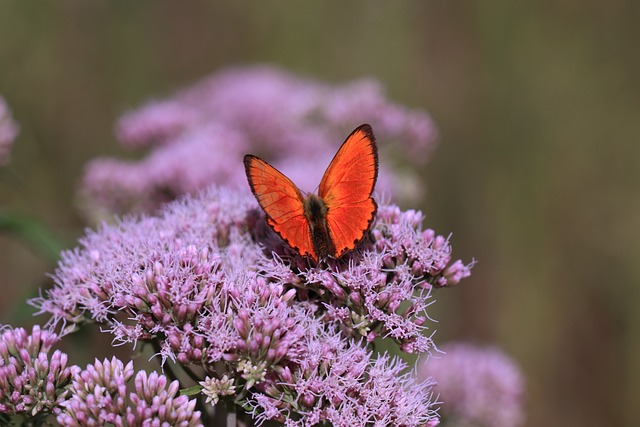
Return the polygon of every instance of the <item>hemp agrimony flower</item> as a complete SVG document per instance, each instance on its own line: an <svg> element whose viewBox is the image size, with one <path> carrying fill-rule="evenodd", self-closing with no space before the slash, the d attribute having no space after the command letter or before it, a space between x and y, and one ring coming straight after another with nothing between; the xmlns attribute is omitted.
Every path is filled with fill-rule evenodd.
<svg viewBox="0 0 640 427"><path fill-rule="evenodd" d="M433 392L439 394L439 400L443 402L440 413L446 426L475 426L516 427L521 425L524 420L522 403L524 387L522 374L514 362L505 354L497 349L479 347L464 343L450 343L441 347L443 354L430 358L419 367L418 373L420 378L433 378L437 383Z"/></svg>
<svg viewBox="0 0 640 427"><path fill-rule="evenodd" d="M41 329L36 324L29 335L24 328L6 329L0 336L0 414L9 415L21 414L30 417L56 412L68 393L66 387L70 383L73 371L67 364L67 355L58 350L50 354L52 347L58 340L58 335Z"/></svg>
<svg viewBox="0 0 640 427"><path fill-rule="evenodd" d="M195 410L196 401L185 396L178 396L179 386L178 381L169 382L165 376L154 372L150 374L140 371L134 374L132 361L126 364L114 357L110 360L96 361L74 375L73 382L69 390L69 398L62 403L63 409L57 417L57 421L64 426L76 427L108 424L127 427L140 426L176 426L189 427L202 426L200 419L200 412ZM127 387L133 377L134 391L128 392Z"/></svg>
<svg viewBox="0 0 640 427"><path fill-rule="evenodd" d="M404 373L407 365L386 355L375 356L367 344L385 337L395 340L405 352L423 353L431 350L427 311L433 289L450 285L469 274L469 265L452 261L450 241L422 227L423 215L414 211L403 211L392 205L381 206L368 239L346 256L314 266L287 246L267 226L251 193L214 187L200 194L168 205L156 217L129 217L87 233L75 250L65 252L53 277L55 285L31 303L50 316L49 326L67 334L88 321L97 322L119 342L152 343L163 363L168 359L190 370L200 383L203 400L232 402L259 422L270 420L301 426L330 423L334 425L417 426L436 423L430 382L418 383ZM126 384L130 369L98 367L92 369ZM65 404L70 417L75 407ZM87 389L80 382L74 390ZM87 403L80 395L78 405Z"/></svg>
<svg viewBox="0 0 640 427"><path fill-rule="evenodd" d="M369 79L357 80L341 85L331 85L293 75L277 68L263 66L225 70L212 75L164 100L156 100L125 114L117 124L116 133L122 145L133 149L147 148L151 152L140 161L127 161L109 158L96 159L87 165L81 188L85 210L96 219L114 213L153 212L162 204L184 194L194 194L214 183L244 189L245 181L242 157L248 152L268 156L270 162L285 173L304 190L311 190L317 185L324 167L329 164L337 144L357 125L366 122L372 125L379 140L393 148L389 161L381 166L378 189L395 196L409 188L417 189L416 176L397 168L392 174L389 168L392 160L399 158L413 165L424 165L436 142L437 132L429 115L425 111L412 110L388 101L379 82ZM385 152L385 145L381 144L380 151Z"/></svg>
<svg viewBox="0 0 640 427"><path fill-rule="evenodd" d="M233 396L235 393L235 386L232 379L225 374L220 379L207 377L199 383L202 387L202 392L206 397L206 403L217 404L221 396Z"/></svg>

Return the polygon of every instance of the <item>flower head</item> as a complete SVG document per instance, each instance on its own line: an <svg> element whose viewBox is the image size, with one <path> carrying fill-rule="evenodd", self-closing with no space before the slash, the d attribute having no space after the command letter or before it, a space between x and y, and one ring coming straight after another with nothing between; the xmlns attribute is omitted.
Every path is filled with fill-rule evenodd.
<svg viewBox="0 0 640 427"><path fill-rule="evenodd" d="M429 352L432 342L424 333L428 326L427 309L433 289L451 284L446 272L453 266L449 241L430 230L422 230L422 214L412 211L403 212L395 206L381 206L369 239L342 259L328 259L315 264L300 256L268 229L254 199L250 193L212 187L199 195L168 204L157 217L127 218L114 225L105 225L81 239L79 248L64 253L54 276L55 286L31 302L50 316L50 327L68 332L86 321L96 321L120 342L156 342L159 356L203 370L203 393L211 403L230 394L258 419L283 421L291 414L313 426L312 419L347 426L351 420L365 415L368 425L419 426L435 418L430 401L430 384L417 384L401 373L407 366L384 355L373 361L366 344L384 336L395 340L405 352ZM460 263L457 268L468 272L469 267Z"/></svg>
<svg viewBox="0 0 640 427"><path fill-rule="evenodd" d="M7 164L10 159L10 151L13 143L19 132L19 125L14 120L11 115L11 113L5 100L0 95L0 166Z"/></svg>
<svg viewBox="0 0 640 427"><path fill-rule="evenodd" d="M200 412L195 411L196 400L191 400L186 396L178 396L179 386L177 381L169 382L166 377L155 372L148 374L144 371L134 372L132 363L125 364L114 357L110 360L106 359L102 362L97 360L75 375L70 390L69 398L62 403L63 409L57 417L59 424L67 426L78 426L97 425L98 421L117 426L144 426L165 425L189 427L203 425L200 421ZM127 387L134 377L134 391L128 392Z"/></svg>
<svg viewBox="0 0 640 427"><path fill-rule="evenodd" d="M39 413L53 412L57 410L67 394L65 387L70 383L72 372L71 368L67 367L67 355L57 350L50 354L53 345L57 342L58 338L56 334L43 330L36 324L29 335L24 328L9 329L4 331L0 337L0 414L25 414L29 416L34 416Z"/></svg>
<svg viewBox="0 0 640 427"><path fill-rule="evenodd" d="M210 403L214 405L219 401L220 396L231 396L235 394L235 390L236 388L234 384L233 379L229 378L227 374L224 374L221 379L207 377L199 384L203 387L202 392L206 397L206 403Z"/></svg>
<svg viewBox="0 0 640 427"><path fill-rule="evenodd" d="M374 80L360 80L336 86L302 78L271 67L234 68L217 73L165 100L156 100L124 115L117 125L116 133L123 145L132 148L147 148L151 150L148 156L137 162L112 159L95 159L87 165L81 191L87 211L97 218L110 213L153 212L162 204L184 194L193 194L213 183L239 188L247 185L241 164L243 155L250 152L265 156L305 191L315 188L340 143L353 128L365 122L372 123L382 150L393 147L391 159L400 157L411 164L420 165L425 162L434 146L437 132L427 112L410 110L387 100L381 85ZM384 192L396 187L411 188L406 183L416 178L398 170L392 173L383 166L380 174L379 187Z"/></svg>
<svg viewBox="0 0 640 427"><path fill-rule="evenodd" d="M50 324L70 328L86 319L106 324L118 340L124 342L157 339L161 341L162 355L182 362L231 358L228 352L246 351L276 363L292 342L305 332L292 326L290 306L299 302L305 316L322 315L341 323L352 337L373 340L379 336L390 336L407 351L419 353L428 351L431 342L424 334L431 289L449 285L452 279L446 275L452 265L468 274L469 266L453 263L449 241L430 230L421 230L422 214L412 211L403 212L393 206L381 206L371 233L373 239L340 260L330 260L313 267L267 229L249 193L213 188L199 196L172 204L158 217L131 218L88 234L80 242L82 247L63 253L59 268L53 276L56 285L32 303L51 315ZM213 344L205 355L206 342Z"/></svg>
<svg viewBox="0 0 640 427"><path fill-rule="evenodd" d="M433 378L437 383L434 392L439 394L439 398L442 402L441 414L444 420L454 426L476 426L515 427L521 425L524 420L522 406L524 386L521 372L509 357L497 349L476 347L466 343L452 343L442 347L444 354L437 358L430 358L421 364L419 371L420 378Z"/></svg>
<svg viewBox="0 0 640 427"><path fill-rule="evenodd" d="M297 345L301 351L290 358L290 363L269 377L248 400L247 404L257 421L276 420L288 426L310 426L327 423L336 426L423 426L430 422L434 425L438 418L434 410L430 382L416 383L413 377L407 373L407 367L399 358L392 358L385 354L376 358L359 343L346 340L325 324L322 330L315 330ZM293 412L298 417L288 417Z"/></svg>

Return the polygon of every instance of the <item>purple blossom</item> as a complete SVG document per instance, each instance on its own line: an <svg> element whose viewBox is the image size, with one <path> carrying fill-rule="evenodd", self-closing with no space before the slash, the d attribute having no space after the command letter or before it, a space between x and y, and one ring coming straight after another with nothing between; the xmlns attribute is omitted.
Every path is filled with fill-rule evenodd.
<svg viewBox="0 0 640 427"><path fill-rule="evenodd" d="M63 409L57 416L57 421L63 426L97 426L106 423L116 426L155 426L166 425L187 427L202 426L199 411L195 411L196 399L191 400L186 396L178 396L179 386L178 381L169 382L166 377L155 372L148 374L142 370L134 374L132 361L126 365L115 357L110 360L106 359L102 362L97 360L75 375L70 390L70 397L62 403ZM134 377L134 392L128 392L126 388Z"/></svg>
<svg viewBox="0 0 640 427"><path fill-rule="evenodd" d="M372 123L382 151L389 150L390 158L402 159L416 166L424 164L435 144L437 133L427 112L411 110L388 101L380 84L373 80L365 79L334 86L296 76L275 68L263 66L220 71L165 100L156 100L123 116L116 127L116 133L122 144L131 148L150 148L150 153L138 162L113 159L96 159L87 165L81 188L84 209L94 218L102 218L106 213L153 212L162 204L184 194L193 194L213 183L245 188L246 183L241 163L243 154L253 152L262 155L285 173L305 191L313 190L319 184L322 173L340 144L352 129L364 122ZM378 187L383 191L414 188L415 175L397 170L391 171L382 167Z"/></svg>
<svg viewBox="0 0 640 427"><path fill-rule="evenodd" d="M258 386L260 392L255 393L246 401L250 411L258 423L268 420L279 421L290 427L322 425L326 423L335 426L415 426L436 425L438 417L433 408L431 382L416 383L402 360L383 354L376 358L359 343L346 340L325 325L319 330L313 330L297 346L305 351L297 353L290 358L289 364ZM289 417L293 412L299 417Z"/></svg>
<svg viewBox="0 0 640 427"><path fill-rule="evenodd" d="M452 285L470 274L471 265L464 265L460 260L453 263L458 274L450 276L451 250L448 240L441 236L436 236L432 229L420 230L423 216L420 212L410 211L402 212L397 206L380 206L372 232L373 241L368 248L365 242L363 249L348 255L345 263L334 263L328 268L315 267L301 271L300 276L304 278L304 292L315 291L323 302L329 318L339 321L352 332L352 336L364 336L370 342L380 336L391 337L408 353L422 353L430 350L431 338L425 335L427 317L426 310L430 302L432 288Z"/></svg>
<svg viewBox="0 0 640 427"><path fill-rule="evenodd" d="M364 425L417 426L435 422L430 395L430 383L418 384L402 373L407 366L384 355L373 361L367 344L381 337L393 338L405 352L430 352L431 339L425 335L428 325L427 309L433 289L451 284L468 274L470 266L452 261L449 240L422 228L423 214L413 211L404 212L392 205L381 206L368 240L341 260L329 259L314 265L287 246L268 228L252 194L214 186L199 195L168 204L157 217L130 217L87 233L76 250L64 252L54 276L54 286L31 303L50 316L49 326L66 334L88 321L97 322L119 342L153 342L163 363L170 360L202 372L202 394L211 402L230 398L241 404L259 421L272 420L310 426L326 422L345 426L357 418L367 420Z"/></svg>
<svg viewBox="0 0 640 427"><path fill-rule="evenodd" d="M65 387L71 382L72 368L67 367L67 355L57 350L49 355L53 345L59 340L56 334L42 330L36 324L29 335L24 328L9 329L4 331L0 338L0 414L22 414L33 417L39 414L56 412L67 394Z"/></svg>
<svg viewBox="0 0 640 427"><path fill-rule="evenodd" d="M431 340L424 335L431 289L451 284L468 273L469 267L452 261L449 241L430 230L419 230L423 215L414 211L403 212L393 206L381 206L371 234L374 242L367 242L340 261L332 260L311 267L307 260L297 255L265 227L254 198L249 193L213 188L199 196L172 204L160 216L123 220L115 226L103 226L98 232L89 232L80 242L82 247L62 253L62 261L54 276L55 286L42 297L32 301L41 311L51 314L50 325L70 329L87 320L105 323L118 341L131 342L160 338L163 356L183 362L201 360L206 341L213 342L215 358L243 347L236 341L253 339L235 325L224 322L230 309L242 318L257 306L267 327L295 332L288 326L279 326L272 322L284 315L278 301L286 303L294 297L341 323L355 337L365 336L370 341L381 335L393 337L406 351L421 353L428 350ZM213 337L198 338L203 316L219 327L224 340ZM274 364L285 350L275 347L278 343L273 342L260 347ZM447 277L451 265L465 273ZM276 311L266 313L265 305Z"/></svg>
<svg viewBox="0 0 640 427"><path fill-rule="evenodd" d="M19 125L14 120L6 102L3 97L0 96L0 166L5 165L10 161L10 151L13 143L19 132Z"/></svg>
<svg viewBox="0 0 640 427"><path fill-rule="evenodd" d="M523 405L524 380L518 367L507 355L496 349L478 347L463 343L452 343L442 347L444 354L437 357L431 357L420 365L419 378L433 378L437 383L434 392L439 394L439 398L442 402L441 415L448 426L476 426L515 427L521 425L524 420Z"/></svg>

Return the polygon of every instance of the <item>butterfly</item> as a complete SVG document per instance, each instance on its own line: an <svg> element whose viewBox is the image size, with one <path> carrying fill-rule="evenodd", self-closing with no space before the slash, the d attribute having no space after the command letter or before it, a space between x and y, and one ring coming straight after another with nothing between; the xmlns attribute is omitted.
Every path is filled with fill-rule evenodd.
<svg viewBox="0 0 640 427"><path fill-rule="evenodd" d="M318 195L310 193L305 196L289 178L265 161L254 155L245 155L244 163L249 184L254 195L266 215L266 222L276 233L301 255L309 257L317 262L328 257L338 258L354 248L363 238L368 231L377 211L377 205L372 196L378 173L378 157L376 141L370 125L364 124L355 129L346 139L335 155L322 177L319 187Z"/></svg>

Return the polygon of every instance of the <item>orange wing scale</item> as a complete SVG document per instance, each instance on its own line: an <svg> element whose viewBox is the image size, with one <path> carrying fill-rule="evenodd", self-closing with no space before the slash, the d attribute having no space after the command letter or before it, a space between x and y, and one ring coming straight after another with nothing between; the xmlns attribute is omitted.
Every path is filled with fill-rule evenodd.
<svg viewBox="0 0 640 427"><path fill-rule="evenodd" d="M327 206L327 221L330 235L335 246L337 258L355 247L369 228L377 210L377 205L371 196L377 179L378 165L377 146L370 126L365 124L357 128L349 135L332 160L321 181L319 189L319 195Z"/></svg>
<svg viewBox="0 0 640 427"><path fill-rule="evenodd" d="M309 226L303 207L303 197L300 191L289 178L263 160L253 155L246 155L244 159L245 167L250 186L259 204L267 216L267 223L292 247L297 250L300 254L317 258L312 242Z"/></svg>

